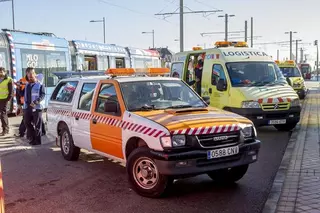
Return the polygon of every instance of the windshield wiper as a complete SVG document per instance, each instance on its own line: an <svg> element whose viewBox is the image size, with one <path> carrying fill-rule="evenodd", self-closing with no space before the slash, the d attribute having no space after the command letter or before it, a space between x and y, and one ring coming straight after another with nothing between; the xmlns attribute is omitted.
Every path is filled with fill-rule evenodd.
<svg viewBox="0 0 320 213"><path fill-rule="evenodd" d="M177 106L172 106L165 108L168 109L178 109L186 108L190 108L194 107L191 105L175 105Z"/></svg>
<svg viewBox="0 0 320 213"><path fill-rule="evenodd" d="M148 106L150 105L144 105L144 106L136 108L130 109L130 111L150 111L155 109L155 106L154 105Z"/></svg>

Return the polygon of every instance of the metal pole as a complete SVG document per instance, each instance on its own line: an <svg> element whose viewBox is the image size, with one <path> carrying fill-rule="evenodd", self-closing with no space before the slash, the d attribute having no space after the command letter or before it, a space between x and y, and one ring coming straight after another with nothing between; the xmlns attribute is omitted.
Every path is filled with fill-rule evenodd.
<svg viewBox="0 0 320 213"><path fill-rule="evenodd" d="M14 6L14 0L12 0L12 12L13 26L13 30L15 30L15 19Z"/></svg>
<svg viewBox="0 0 320 213"><path fill-rule="evenodd" d="M152 30L153 40L153 50L155 47L155 40L154 35L155 37L154 32L154 30Z"/></svg>
<svg viewBox="0 0 320 213"><path fill-rule="evenodd" d="M225 41L228 41L228 14L225 14Z"/></svg>
<svg viewBox="0 0 320 213"><path fill-rule="evenodd" d="M105 27L106 29L105 17L103 17L103 31L104 39L104 43L106 43L106 31Z"/></svg>
<svg viewBox="0 0 320 213"><path fill-rule="evenodd" d="M295 62L298 63L298 44L299 40L296 40L296 58Z"/></svg>
<svg viewBox="0 0 320 213"><path fill-rule="evenodd" d="M277 60L279 60L279 54L280 56L279 51L279 50L277 50Z"/></svg>
<svg viewBox="0 0 320 213"><path fill-rule="evenodd" d="M300 50L300 63L303 63L303 52L304 52L302 47Z"/></svg>
<svg viewBox="0 0 320 213"><path fill-rule="evenodd" d="M316 66L317 74L317 81L319 81L319 71L318 67L319 63L319 54L318 41L317 42L317 68Z"/></svg>
<svg viewBox="0 0 320 213"><path fill-rule="evenodd" d="M251 17L251 47L253 47L253 17Z"/></svg>
<svg viewBox="0 0 320 213"><path fill-rule="evenodd" d="M247 36L248 38L247 31L247 21L245 21L245 42L247 42Z"/></svg>
<svg viewBox="0 0 320 213"><path fill-rule="evenodd" d="M291 61L292 59L292 31L290 31L290 57L289 57Z"/></svg>
<svg viewBox="0 0 320 213"><path fill-rule="evenodd" d="M184 30L183 15L184 11L183 13L183 0L180 0L180 52L183 52L184 50Z"/></svg>

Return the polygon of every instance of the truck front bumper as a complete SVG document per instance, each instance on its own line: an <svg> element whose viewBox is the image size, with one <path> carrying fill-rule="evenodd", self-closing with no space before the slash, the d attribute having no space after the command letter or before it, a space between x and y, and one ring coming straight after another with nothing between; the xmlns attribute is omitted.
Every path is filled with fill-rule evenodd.
<svg viewBox="0 0 320 213"><path fill-rule="evenodd" d="M155 162L160 173L166 175L174 176L203 174L212 171L226 168L230 168L253 163L253 162L257 161L259 151L261 144L260 140L255 140L252 142L243 144L239 146L239 153L235 155L213 159L208 159L208 150L198 150L190 151L175 153L170 153L155 151L151 151L151 155L153 153Z"/></svg>

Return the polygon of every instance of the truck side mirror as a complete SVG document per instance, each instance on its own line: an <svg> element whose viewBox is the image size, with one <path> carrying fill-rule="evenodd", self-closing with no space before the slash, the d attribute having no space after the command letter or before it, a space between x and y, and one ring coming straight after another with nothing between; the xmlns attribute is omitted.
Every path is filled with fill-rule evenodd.
<svg viewBox="0 0 320 213"><path fill-rule="evenodd" d="M208 96L204 96L206 97L202 97L203 100L209 105L210 105L210 97Z"/></svg>
<svg viewBox="0 0 320 213"><path fill-rule="evenodd" d="M226 80L222 79L219 79L218 84L217 82L217 86L216 86L218 91L226 91L227 89L227 84Z"/></svg>

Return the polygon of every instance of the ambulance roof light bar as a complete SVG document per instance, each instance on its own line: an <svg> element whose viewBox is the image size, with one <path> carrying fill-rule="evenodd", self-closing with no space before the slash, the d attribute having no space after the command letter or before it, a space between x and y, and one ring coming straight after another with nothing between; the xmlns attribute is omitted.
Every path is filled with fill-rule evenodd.
<svg viewBox="0 0 320 213"><path fill-rule="evenodd" d="M215 44L216 47L228 47L232 46L237 47L248 47L248 46L247 42L241 41L232 41L234 42L226 41L217 41Z"/></svg>
<svg viewBox="0 0 320 213"><path fill-rule="evenodd" d="M202 50L204 48L200 47L193 47L192 49L193 51Z"/></svg>
<svg viewBox="0 0 320 213"><path fill-rule="evenodd" d="M107 76L108 75L111 75L112 77L123 76L162 76L170 73L170 70L167 68L126 68L111 68L106 71Z"/></svg>

